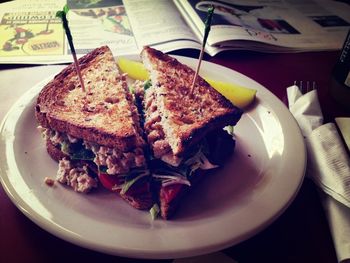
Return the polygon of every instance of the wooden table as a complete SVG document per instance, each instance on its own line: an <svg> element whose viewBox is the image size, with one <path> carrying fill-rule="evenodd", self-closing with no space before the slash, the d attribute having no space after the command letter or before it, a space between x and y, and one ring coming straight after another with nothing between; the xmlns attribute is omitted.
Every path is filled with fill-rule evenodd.
<svg viewBox="0 0 350 263"><path fill-rule="evenodd" d="M257 235L233 247L222 251L239 262L325 262L329 263L337 262L336 256L326 219L321 205L316 187L309 179L305 180L296 198L286 211L273 223ZM326 122L333 121L336 116L350 116L350 112L340 108L328 95L328 88L330 84L330 76L331 70L339 54L338 52L327 52L288 54L262 54L251 52L225 52L209 60L215 63L220 64L240 72L255 80L270 90L284 102L287 103L286 87L292 85L295 80L316 80L322 107ZM0 189L0 262L61 262L66 261L93 262L136 262L143 261L106 255L79 247L59 239L43 230L32 222L18 210L5 193L2 187ZM16 67L1 65L1 69L16 75ZM159 261L161 262L171 262L171 259ZM12 70L5 70L12 67Z"/></svg>

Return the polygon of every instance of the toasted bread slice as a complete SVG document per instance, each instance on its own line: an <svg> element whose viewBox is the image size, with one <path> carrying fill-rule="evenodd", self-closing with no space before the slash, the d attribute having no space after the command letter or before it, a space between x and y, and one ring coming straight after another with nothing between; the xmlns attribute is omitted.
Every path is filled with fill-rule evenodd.
<svg viewBox="0 0 350 263"><path fill-rule="evenodd" d="M192 93L191 86L195 72L189 67L181 63L177 60L159 51L146 46L141 53L142 60L145 66L150 73L152 83L152 87L146 90L144 99L146 107L145 112L146 120L145 129L149 136L152 131L151 138L151 143L154 150L156 149L156 155L162 155L170 146L173 156L181 156L189 147L202 139L211 130L229 125L235 125L242 115L242 111L236 107L207 83L204 79L198 76ZM155 130L156 125L160 125L162 129Z"/></svg>
<svg viewBox="0 0 350 263"><path fill-rule="evenodd" d="M102 145L115 148L121 151L128 151L135 148L144 146L145 143L141 135L141 130L139 122L139 118L136 107L133 102L133 98L128 89L125 77L120 74L113 56L107 45L96 49L83 57L79 59L79 63L86 91L82 91L76 72L74 65L72 64L66 68L44 87L37 98L36 113L36 117L41 126L74 136L76 138Z"/></svg>

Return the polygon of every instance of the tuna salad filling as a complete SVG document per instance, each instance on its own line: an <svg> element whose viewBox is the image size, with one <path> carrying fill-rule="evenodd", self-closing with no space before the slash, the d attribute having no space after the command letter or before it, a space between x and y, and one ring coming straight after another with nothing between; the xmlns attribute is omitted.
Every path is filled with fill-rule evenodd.
<svg viewBox="0 0 350 263"><path fill-rule="evenodd" d="M59 161L59 168L57 174L56 180L71 187L76 191L85 193L89 191L93 188L97 187L97 180L96 175L104 174L108 176L113 176L116 183L111 190L125 193L135 182L150 174L147 168L143 148L136 148L128 152L122 152L115 148L110 148L85 141L57 131L39 126L38 128L42 133L45 140L50 140L51 143L69 157ZM91 169L92 166L96 169Z"/></svg>
<svg viewBox="0 0 350 263"><path fill-rule="evenodd" d="M91 174L86 164L80 167L78 167L72 164L70 160L64 158L59 161L59 168L57 173L56 180L61 183L72 187L76 192L87 193L92 189L97 187L97 180Z"/></svg>

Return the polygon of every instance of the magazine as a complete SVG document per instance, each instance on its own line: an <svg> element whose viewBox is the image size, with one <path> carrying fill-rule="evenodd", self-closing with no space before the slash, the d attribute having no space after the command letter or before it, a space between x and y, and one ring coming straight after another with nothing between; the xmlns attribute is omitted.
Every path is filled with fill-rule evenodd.
<svg viewBox="0 0 350 263"><path fill-rule="evenodd" d="M215 11L212 23L211 32L208 39L208 46L215 47L222 49L241 49L268 52L287 52L310 51L333 50L341 48L350 27L350 5L334 1L324 1L270 0L242 1L236 0L230 1L226 0L209 1L187 0L174 0L182 15L198 38L202 38L204 30L204 22L206 17L206 13L209 6L215 6Z"/></svg>
<svg viewBox="0 0 350 263"><path fill-rule="evenodd" d="M302 1L296 0L222 0L210 1L188 0L79 0L19 0L0 4L0 63L12 63L45 64L72 62L70 51L60 19L55 16L57 10L61 10L66 3L69 7L68 19L78 58L101 45L108 45L115 56L138 55L143 46L148 45L166 52L185 49L200 49L202 41L207 10L210 5L215 7L211 29L205 50L207 54L213 56L224 50L251 50L261 52L295 52L333 50L340 50L350 26L350 5L339 1L325 0Z"/></svg>

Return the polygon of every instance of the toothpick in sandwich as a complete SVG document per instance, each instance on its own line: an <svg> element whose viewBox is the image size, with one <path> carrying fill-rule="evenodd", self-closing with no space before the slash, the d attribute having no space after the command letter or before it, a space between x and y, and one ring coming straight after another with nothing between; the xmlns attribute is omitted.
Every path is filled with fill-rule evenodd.
<svg viewBox="0 0 350 263"><path fill-rule="evenodd" d="M64 30L65 30L67 38L71 51L72 54L75 67L81 86L83 92L85 92L85 88L83 79L81 73L78 61L76 55L75 49L73 43L73 39L69 28L68 21L66 16L69 10L69 8L66 4L63 8L63 11L57 11L55 16L61 18Z"/></svg>
<svg viewBox="0 0 350 263"><path fill-rule="evenodd" d="M203 58L205 46L209 35L209 32L211 28L212 17L214 12L215 7L214 6L210 6L208 9L207 17L205 21L205 28L203 40L201 49L200 53L196 70L192 83L191 90L191 94L193 94L195 83L199 73L200 65L201 67L201 62Z"/></svg>

